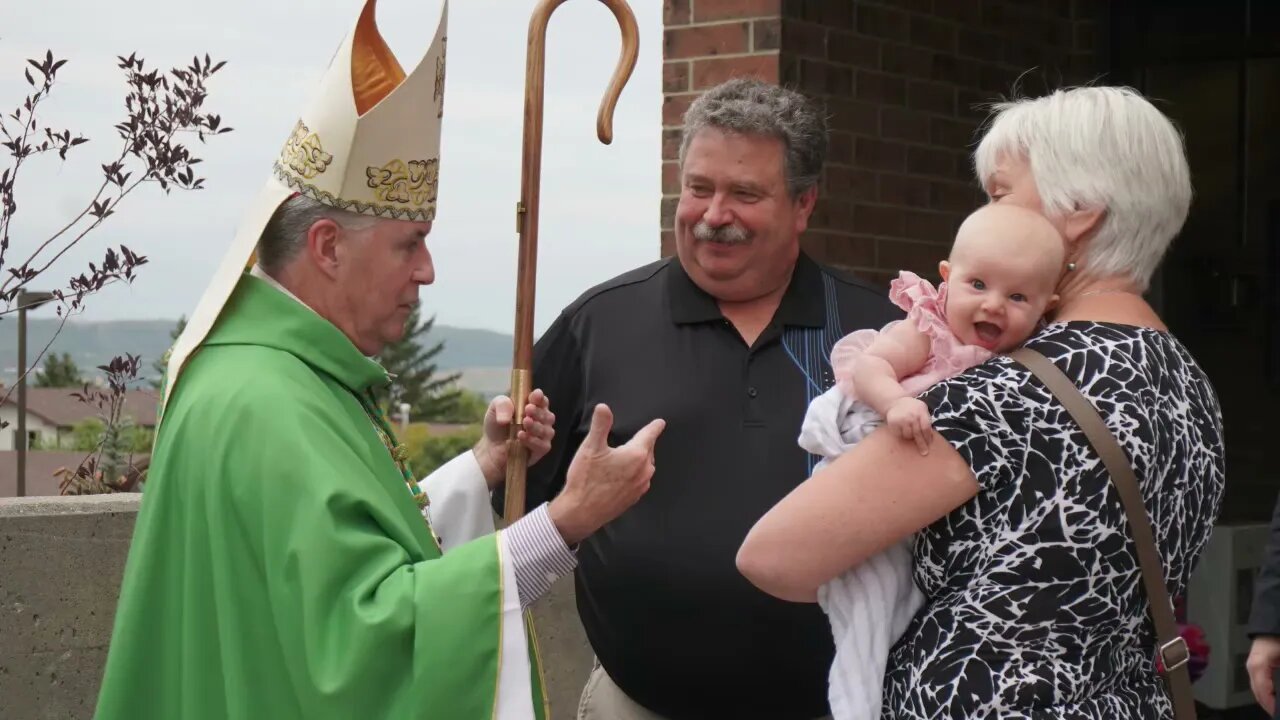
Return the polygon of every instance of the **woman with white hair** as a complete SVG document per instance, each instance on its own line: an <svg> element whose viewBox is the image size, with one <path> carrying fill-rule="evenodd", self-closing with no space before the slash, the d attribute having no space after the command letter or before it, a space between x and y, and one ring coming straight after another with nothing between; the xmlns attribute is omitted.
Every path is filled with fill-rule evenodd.
<svg viewBox="0 0 1280 720"><path fill-rule="evenodd" d="M915 578L927 601L891 651L884 689L883 718L1171 718L1172 704L1156 665L1157 644L1133 536L1116 488L1098 453L1054 394L1021 364L999 356L923 393L936 431L926 454L882 428L797 488L756 524L740 549L738 567L756 585L777 597L813 603L821 585L915 532ZM1039 210L1061 231L1066 253L1056 315L1026 346L1042 354L1068 377L1100 415L1134 469L1169 593L1182 593L1219 512L1225 475L1221 411L1209 379L1143 298L1153 272L1186 218L1192 190L1181 136L1170 121L1139 94L1127 88L1085 87L1000 105L974 156L977 175L991 201Z"/></svg>

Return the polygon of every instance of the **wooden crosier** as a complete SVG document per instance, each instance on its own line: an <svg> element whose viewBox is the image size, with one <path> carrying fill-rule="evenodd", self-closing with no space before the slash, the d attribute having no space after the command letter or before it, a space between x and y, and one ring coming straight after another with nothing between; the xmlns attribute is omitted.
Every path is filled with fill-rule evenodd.
<svg viewBox="0 0 1280 720"><path fill-rule="evenodd" d="M538 223L542 137L546 30L552 13L567 0L541 0L533 12L529 26L526 73L521 194L516 213L519 250L511 393L515 409L511 430L505 490L505 521L510 524L524 515L528 451L515 439L524 418L524 408L531 392L533 324L535 297ZM638 28L633 12L625 0L597 0L612 11L619 25L622 44L619 60L599 109L597 119L597 136L603 144L611 144L613 114L622 90L633 70L638 56Z"/></svg>

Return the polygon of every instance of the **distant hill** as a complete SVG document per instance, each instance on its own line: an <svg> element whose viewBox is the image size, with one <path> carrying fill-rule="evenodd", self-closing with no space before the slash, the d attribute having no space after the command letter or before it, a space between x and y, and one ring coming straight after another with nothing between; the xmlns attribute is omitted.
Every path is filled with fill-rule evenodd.
<svg viewBox="0 0 1280 720"><path fill-rule="evenodd" d="M171 343L170 334L177 321L116 321L86 322L68 321L51 348L51 352L68 352L83 372L98 374L92 369L109 361L111 357L128 352L141 356L142 376L152 377L151 364L166 351ZM506 369L510 367L512 348L512 335L479 329L451 327L437 324L426 339L432 343L443 340L446 345L438 358L441 369L464 372L463 386L487 394L501 392L506 383ZM0 320L0 382L11 384L17 377L17 320L12 315ZM28 364L32 361L57 330L59 320L28 318Z"/></svg>
<svg viewBox="0 0 1280 720"><path fill-rule="evenodd" d="M484 368L510 368L512 359L513 337L509 334L474 328L463 328L436 324L427 338L431 343L444 341L444 348L438 357L440 366L445 369Z"/></svg>

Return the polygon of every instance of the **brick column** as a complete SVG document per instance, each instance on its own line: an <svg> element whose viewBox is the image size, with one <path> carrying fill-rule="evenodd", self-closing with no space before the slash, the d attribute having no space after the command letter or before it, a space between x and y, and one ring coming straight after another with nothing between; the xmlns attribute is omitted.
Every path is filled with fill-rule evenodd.
<svg viewBox="0 0 1280 720"><path fill-rule="evenodd" d="M830 149L818 207L802 244L814 257L884 283L902 268L935 278L937 262L945 257L961 218L981 202L981 192L972 178L969 156L985 111L979 105L1013 93L1016 82L1022 94L1035 95L1047 88L1088 80L1106 70L1107 4L1098 0L881 0L666 0L666 40L664 49L663 254L671 252L671 219L679 187L675 164L680 118L694 92L736 74L754 74L798 89L825 105L830 121Z"/></svg>
<svg viewBox="0 0 1280 720"><path fill-rule="evenodd" d="M680 189L677 162L683 114L699 92L735 76L755 76L770 82L778 82L781 17L781 0L664 0L664 64L663 68L661 250L663 257L674 253L673 220Z"/></svg>

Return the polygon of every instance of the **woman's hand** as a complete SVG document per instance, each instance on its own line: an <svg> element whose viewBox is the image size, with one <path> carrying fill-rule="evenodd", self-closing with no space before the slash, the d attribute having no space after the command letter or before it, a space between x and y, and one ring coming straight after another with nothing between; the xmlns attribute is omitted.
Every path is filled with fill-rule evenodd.
<svg viewBox="0 0 1280 720"><path fill-rule="evenodd" d="M905 397L894 402L889 408L885 418L887 424L899 438L914 442L922 455L927 455L933 433L930 413L927 406L924 402L913 397Z"/></svg>

